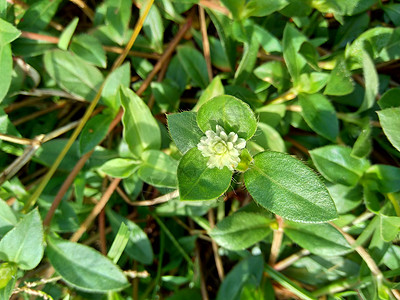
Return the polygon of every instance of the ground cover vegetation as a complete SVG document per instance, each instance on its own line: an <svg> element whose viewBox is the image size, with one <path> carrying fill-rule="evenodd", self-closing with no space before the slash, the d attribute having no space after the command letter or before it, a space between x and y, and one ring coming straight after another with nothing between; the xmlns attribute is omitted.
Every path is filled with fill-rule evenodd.
<svg viewBox="0 0 400 300"><path fill-rule="evenodd" d="M134 0L6 0L1 0L0 8L0 299L336 299L399 299L400 251L399 240L400 202L400 2L373 0Z"/></svg>

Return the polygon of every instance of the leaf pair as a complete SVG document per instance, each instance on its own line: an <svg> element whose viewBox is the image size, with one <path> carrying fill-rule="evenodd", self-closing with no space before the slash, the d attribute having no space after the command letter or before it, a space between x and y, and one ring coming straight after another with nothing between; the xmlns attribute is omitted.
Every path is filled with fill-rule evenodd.
<svg viewBox="0 0 400 300"><path fill-rule="evenodd" d="M196 147L202 135L208 130L215 130L217 125L222 126L227 133L232 132L237 133L239 137L248 140L253 136L257 128L255 115L248 105L233 97L224 95L215 97L201 106L196 116L195 112L186 112L168 116L168 123L171 136L180 151L184 154L178 166L178 183L181 200L208 200L217 198L227 191L231 182L232 172L226 166L222 169L207 167L207 159ZM310 169L296 159L286 154L270 151L258 153L253 159L247 159L248 169L243 167L245 185L255 201L267 209L287 219L304 222L325 222L336 218L336 208L326 188L320 178Z"/></svg>

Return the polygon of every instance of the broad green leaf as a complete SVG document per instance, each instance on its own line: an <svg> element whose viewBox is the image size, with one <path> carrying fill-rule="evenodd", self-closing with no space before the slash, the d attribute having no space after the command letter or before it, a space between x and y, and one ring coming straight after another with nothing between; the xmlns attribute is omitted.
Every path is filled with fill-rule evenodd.
<svg viewBox="0 0 400 300"><path fill-rule="evenodd" d="M20 269L26 270L30 270L36 267L42 259L44 250L43 243L43 229L42 222L40 218L38 210L34 209L30 213L23 217L21 221L0 240L0 260L16 263Z"/></svg>
<svg viewBox="0 0 400 300"><path fill-rule="evenodd" d="M157 52L162 53L163 49L163 42L164 30L163 21L157 6L153 5L152 6L145 20L143 25L143 29L146 34L149 38L150 42L154 47ZM140 10L140 11L142 15L143 9Z"/></svg>
<svg viewBox="0 0 400 300"><path fill-rule="evenodd" d="M254 33L259 42L261 47L268 53L273 52L282 52L282 47L280 42L277 38L264 28L258 25L254 25Z"/></svg>
<svg viewBox="0 0 400 300"><path fill-rule="evenodd" d="M335 203L337 210L339 215L347 213L357 207L362 203L363 199L363 188L359 185L352 187L347 186L339 184L333 184L328 182L327 187L330 194Z"/></svg>
<svg viewBox="0 0 400 300"><path fill-rule="evenodd" d="M387 242L390 242L396 238L400 232L400 217L390 216L380 215L380 223L381 221L380 228L381 232L380 233L383 240Z"/></svg>
<svg viewBox="0 0 400 300"><path fill-rule="evenodd" d="M266 150L270 150L280 152L286 152L285 144L280 134L272 127L267 124L259 123L257 130L255 134L252 139L248 143L249 149L254 150L249 152L253 154Z"/></svg>
<svg viewBox="0 0 400 300"><path fill-rule="evenodd" d="M111 123L113 119L113 116L108 114L98 114L89 120L85 125L81 133L79 140L79 150L81 155L85 154L90 151L102 141L106 136L108 132Z"/></svg>
<svg viewBox="0 0 400 300"><path fill-rule="evenodd" d="M394 24L396 26L400 26L400 4L396 3L390 3L392 4L385 5L382 7L385 13L386 14L387 14L390 19Z"/></svg>
<svg viewBox="0 0 400 300"><path fill-rule="evenodd" d="M17 29L11 24L0 18L0 47L10 43L16 39L20 36L21 32Z"/></svg>
<svg viewBox="0 0 400 300"><path fill-rule="evenodd" d="M162 113L170 112L174 112L178 110L181 93L180 88L172 81L167 79L162 82L151 82L151 89L155 99L157 105Z"/></svg>
<svg viewBox="0 0 400 300"><path fill-rule="evenodd" d="M356 141L353 146L353 148L351 154L352 156L360 158L367 157L370 153L372 150L372 144L371 137L372 129L370 123L369 118L366 118L365 124L362 126L361 131Z"/></svg>
<svg viewBox="0 0 400 300"><path fill-rule="evenodd" d="M298 160L286 154L271 151L257 154L254 158L254 164L249 170L245 172L244 177L246 187L255 201L268 210L287 219L295 221L320 223L331 220L337 217L336 209L333 201L322 181L313 171Z"/></svg>
<svg viewBox="0 0 400 300"><path fill-rule="evenodd" d="M349 43L350 43L366 30L370 21L370 16L367 14L362 14L344 19L344 24L338 28L336 35L335 41L335 45L333 49L337 50L336 49L344 47Z"/></svg>
<svg viewBox="0 0 400 300"><path fill-rule="evenodd" d="M147 236L141 228L133 222L121 216L115 212L110 209L107 209L106 213L109 219L114 232L117 232L121 223L124 223L128 228L130 232L129 239L128 243L124 251L132 258L144 264L151 264L153 261L153 252L151 243Z"/></svg>
<svg viewBox="0 0 400 300"><path fill-rule="evenodd" d="M282 44L283 52L283 56L287 66L289 72L292 78L295 86L299 79L302 68L306 65L306 61L298 52L301 46L307 39L298 31L294 27L288 23L285 27L283 34Z"/></svg>
<svg viewBox="0 0 400 300"><path fill-rule="evenodd" d="M66 27L62 33L61 33L58 44L58 47L63 50L67 50L70 43L72 37L78 24L79 20L78 16L77 18L76 16Z"/></svg>
<svg viewBox="0 0 400 300"><path fill-rule="evenodd" d="M363 198L365 205L369 211L379 214L380 210L381 210L381 206L380 204L382 196L377 192L370 189L368 185L364 184L366 185L363 185Z"/></svg>
<svg viewBox="0 0 400 300"><path fill-rule="evenodd" d="M262 64L253 71L255 75L262 80L270 83L279 90L284 90L288 88L289 75L286 67L279 61L273 61Z"/></svg>
<svg viewBox="0 0 400 300"><path fill-rule="evenodd" d="M400 151L400 137L399 133L400 123L400 107L395 107L397 108L388 108L377 112L383 131L388 139L395 148L399 151Z"/></svg>
<svg viewBox="0 0 400 300"><path fill-rule="evenodd" d="M46 250L47 256L51 264L64 281L70 285L79 289L90 292L97 292L102 293L110 291L116 291L121 290L128 286L128 282L125 276L118 266L111 262L109 259L93 249L87 246L47 236L47 246Z"/></svg>
<svg viewBox="0 0 400 300"><path fill-rule="evenodd" d="M122 86L119 91L119 97L124 110L124 114L122 120L124 126L123 131L124 138L127 143L130 150L135 156L140 157L143 152L150 149L158 150L161 145L161 135L159 127L146 104L131 90Z"/></svg>
<svg viewBox="0 0 400 300"><path fill-rule="evenodd" d="M252 16L259 17L263 17L271 14L276 11L280 10L289 4L289 0L283 0L265 1L251 0L246 3L246 4L245 8L242 14L242 19L247 18Z"/></svg>
<svg viewBox="0 0 400 300"><path fill-rule="evenodd" d="M304 73L300 75L299 80L294 88L299 93L305 93L312 94L316 93L322 89L326 84L329 78L329 75L325 73L319 72L312 72L310 73Z"/></svg>
<svg viewBox="0 0 400 300"><path fill-rule="evenodd" d="M353 250L341 233L329 224L307 224L285 221L284 231L287 236L297 244L315 254L322 256L340 256Z"/></svg>
<svg viewBox="0 0 400 300"><path fill-rule="evenodd" d="M259 43L257 38L255 34L251 31L251 36L248 40L244 45L243 50L243 54L240 62L235 72L233 84L238 85L242 84L249 76L253 70L256 62L259 47Z"/></svg>
<svg viewBox="0 0 400 300"><path fill-rule="evenodd" d="M12 282L13 277L17 277L15 275L18 269L16 264L11 262L0 263L0 290L7 286L10 281ZM0 299L2 299L1 296L1 292L0 295Z"/></svg>
<svg viewBox="0 0 400 300"><path fill-rule="evenodd" d="M106 10L105 17L106 29L109 33L109 36L116 42L121 45L124 43L126 33L128 29L129 23L131 18L132 6L132 2L129 0L105 0Z"/></svg>
<svg viewBox="0 0 400 300"><path fill-rule="evenodd" d="M201 152L196 148L193 148L184 155L179 163L177 172L178 176L178 182L180 198L182 200L211 200L220 197L228 188L231 181L232 173L226 166L222 169L214 168L208 168L207 165L208 158L202 156Z"/></svg>
<svg viewBox="0 0 400 300"><path fill-rule="evenodd" d="M241 15L244 8L245 2L245 0L222 0L223 5L228 8L231 12L234 18L239 18Z"/></svg>
<svg viewBox="0 0 400 300"><path fill-rule="evenodd" d="M365 92L364 99L358 111L358 112L362 112L366 110L371 108L375 103L375 99L378 93L379 84L379 80L377 72L373 61L370 57L366 51L363 51L362 60L363 58L363 72L365 80Z"/></svg>
<svg viewBox="0 0 400 300"><path fill-rule="evenodd" d="M258 119L260 123L264 123L269 125L274 128L277 127L285 115L286 111L286 105L282 104L269 104L255 110Z"/></svg>
<svg viewBox="0 0 400 300"><path fill-rule="evenodd" d="M254 113L248 105L242 101L234 97L226 95L218 96L207 102L201 106L197 114L197 122L201 130L204 132L211 130L215 131L216 125L219 125L223 127L227 133L234 132L238 134L238 136L247 140L253 136L257 127L257 122Z"/></svg>
<svg viewBox="0 0 400 300"><path fill-rule="evenodd" d="M394 107L400 107L400 89L398 88L392 88L385 92L380 99L379 98L378 104L381 109L384 109Z"/></svg>
<svg viewBox="0 0 400 300"><path fill-rule="evenodd" d="M366 44L368 44L368 51L372 51L372 58L373 60L379 57L380 52L386 47L390 40L393 32L393 28L380 27L376 27L368 30L360 35L350 46L346 48L345 56L349 61L349 66L351 70L363 67L363 53L365 50Z"/></svg>
<svg viewBox="0 0 400 300"><path fill-rule="evenodd" d="M148 150L141 155L142 162L138 170L138 175L140 179L149 184L158 187L162 187L177 188L177 170L178 162L166 154L160 151L156 150Z"/></svg>
<svg viewBox="0 0 400 300"><path fill-rule="evenodd" d="M128 177L134 173L136 171L137 171L140 165L140 161L135 160L127 158L117 158L109 160L99 168L99 171L103 172L112 177L120 178L124 178Z"/></svg>
<svg viewBox="0 0 400 300"><path fill-rule="evenodd" d="M223 95L224 93L224 87L219 76L216 76L211 82L203 92L195 106L194 105L193 111L197 112L200 107L205 103L217 96Z"/></svg>
<svg viewBox="0 0 400 300"><path fill-rule="evenodd" d="M383 193L392 193L400 191L400 168L393 166L388 165L376 164L367 169L362 179L364 184L368 185L369 189Z"/></svg>
<svg viewBox="0 0 400 300"><path fill-rule="evenodd" d="M11 46L8 44L4 44L6 45L0 45L0 70L1 68L0 77L0 104L8 92L10 86L12 77L13 65Z"/></svg>
<svg viewBox="0 0 400 300"><path fill-rule="evenodd" d="M82 100L91 101L95 96L104 78L100 71L95 67L70 52L59 50L46 52L44 56L44 64L47 72L57 83L64 90L82 99Z"/></svg>
<svg viewBox="0 0 400 300"><path fill-rule="evenodd" d="M321 94L299 94L299 103L302 109L302 114L304 119L307 123L315 132L329 140L335 142L337 136L339 132L339 124L338 120L336 116L336 112L333 106L327 98Z"/></svg>
<svg viewBox="0 0 400 300"><path fill-rule="evenodd" d="M14 212L6 202L0 198L0 236L2 236L11 229L18 223L18 220Z"/></svg>
<svg viewBox="0 0 400 300"><path fill-rule="evenodd" d="M197 146L201 138L204 134L200 129L197 124L196 119L196 112L181 112L167 115L169 133L170 133L172 139L178 148L183 154L192 148Z"/></svg>
<svg viewBox="0 0 400 300"><path fill-rule="evenodd" d="M117 97L120 85L125 86L123 87L129 88L130 82L130 62L124 64L115 70L106 78L102 92L102 102L106 105L110 107L115 111L118 111L120 108L120 99L121 98Z"/></svg>
<svg viewBox="0 0 400 300"><path fill-rule="evenodd" d="M248 282L251 282L258 285L261 279L262 275L264 262L262 256L258 255L259 256L249 256L244 259L235 266L227 275L219 288L216 300L236 299L239 297L243 286Z"/></svg>
<svg viewBox="0 0 400 300"><path fill-rule="evenodd" d="M368 168L370 164L366 159L353 157L351 155L351 149L343 146L329 145L309 151L313 161L319 172L328 180L332 182L352 186L356 185L364 173Z"/></svg>
<svg viewBox="0 0 400 300"><path fill-rule="evenodd" d="M186 73L191 79L195 85L205 89L209 83L206 62L202 54L197 50L189 46L180 46L177 51L177 56Z"/></svg>
<svg viewBox="0 0 400 300"><path fill-rule="evenodd" d="M249 247L265 238L271 231L270 227L271 219L260 214L255 213L241 212L239 211L221 220L212 230L209 234L220 246L230 250L241 250Z"/></svg>
<svg viewBox="0 0 400 300"><path fill-rule="evenodd" d="M63 0L54 0L50 1L46 0L40 0L34 2L25 12L22 17L20 22L17 27L22 30L36 32L45 29L50 22L57 11L58 7Z"/></svg>
<svg viewBox="0 0 400 300"><path fill-rule="evenodd" d="M107 58L104 50L99 40L92 35L86 34L79 34L81 35L74 36L70 45L70 50L78 56L86 61L95 65L102 68L106 68L107 64ZM115 69L114 73L118 71ZM109 79L110 77L106 78ZM103 92L104 95L104 89Z"/></svg>

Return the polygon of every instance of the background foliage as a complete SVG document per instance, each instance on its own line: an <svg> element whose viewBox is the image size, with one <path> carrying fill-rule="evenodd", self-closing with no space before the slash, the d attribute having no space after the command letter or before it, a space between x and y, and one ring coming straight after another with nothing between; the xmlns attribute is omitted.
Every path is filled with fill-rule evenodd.
<svg viewBox="0 0 400 300"><path fill-rule="evenodd" d="M46 299L333 299L399 299L400 251L399 243L400 213L400 80L398 72L400 53L400 2L392 0L220 0L106 0L102 1L58 0L0 0L0 299L27 299L34 296ZM196 147L206 130L214 130L217 123L248 141L236 171L207 168L207 160Z"/></svg>

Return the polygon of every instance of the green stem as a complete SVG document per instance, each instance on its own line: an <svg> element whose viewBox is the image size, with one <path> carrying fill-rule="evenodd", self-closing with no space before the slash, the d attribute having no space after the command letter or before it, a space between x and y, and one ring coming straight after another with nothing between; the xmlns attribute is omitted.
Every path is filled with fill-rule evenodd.
<svg viewBox="0 0 400 300"><path fill-rule="evenodd" d="M152 214L153 218L154 218L161 228L169 238L175 246L180 253L181 253L183 257L188 263L192 268L194 266L194 264L188 255L173 235L168 229L167 227L156 214Z"/></svg>

